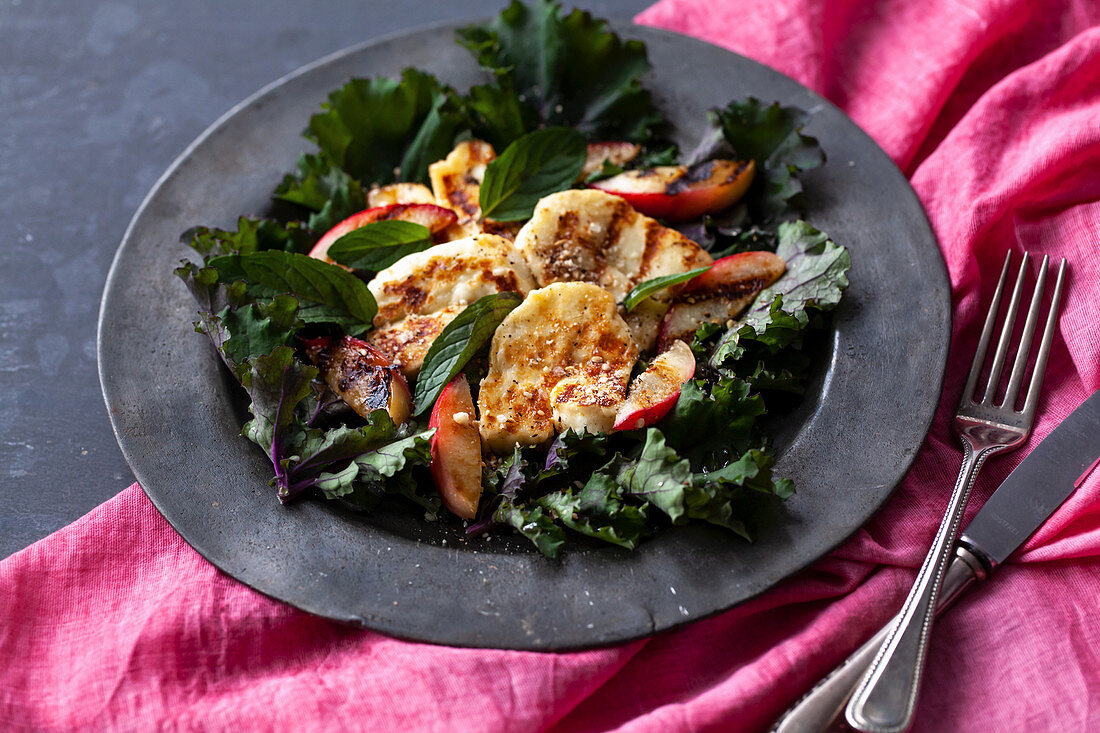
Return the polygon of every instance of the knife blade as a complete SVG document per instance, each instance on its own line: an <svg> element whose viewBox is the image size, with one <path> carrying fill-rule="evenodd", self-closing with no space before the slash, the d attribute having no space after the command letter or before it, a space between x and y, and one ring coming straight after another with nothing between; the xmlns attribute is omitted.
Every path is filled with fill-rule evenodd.
<svg viewBox="0 0 1100 733"><path fill-rule="evenodd" d="M1078 481L1100 456L1100 390L1088 398L1036 447L1001 484L964 531L959 541L978 553L992 570L1028 539L1072 493Z"/></svg>
<svg viewBox="0 0 1100 733"><path fill-rule="evenodd" d="M965 590L998 566L1045 522L1092 470L1100 471L1100 396L1099 389L1083 402L1036 447L1001 484L966 528L956 548L956 555L946 573L936 613L940 613ZM891 625L892 619L874 636L823 679L777 721L772 733L821 733L829 729L841 714Z"/></svg>

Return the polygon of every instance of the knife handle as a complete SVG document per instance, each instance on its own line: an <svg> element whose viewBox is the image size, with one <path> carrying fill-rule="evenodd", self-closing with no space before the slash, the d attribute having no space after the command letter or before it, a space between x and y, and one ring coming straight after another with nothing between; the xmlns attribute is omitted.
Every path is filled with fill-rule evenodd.
<svg viewBox="0 0 1100 733"><path fill-rule="evenodd" d="M896 616L812 689L777 721L771 733L825 733L841 715L848 701L869 666L892 624L896 621ZM956 547L955 556L946 572L936 609L938 615L975 581L986 578L986 568L974 553L961 545Z"/></svg>

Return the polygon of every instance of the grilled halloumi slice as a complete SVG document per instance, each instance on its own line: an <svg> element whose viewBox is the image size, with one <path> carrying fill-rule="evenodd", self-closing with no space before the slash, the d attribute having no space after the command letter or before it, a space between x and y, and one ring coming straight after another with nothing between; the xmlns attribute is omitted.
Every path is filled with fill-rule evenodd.
<svg viewBox="0 0 1100 733"><path fill-rule="evenodd" d="M437 204L433 191L424 185L419 183L398 182L379 187L374 187L367 193L367 203L370 208L400 203L405 204Z"/></svg>
<svg viewBox="0 0 1100 733"><path fill-rule="evenodd" d="M491 343L489 372L481 383L478 404L482 440L488 449L501 455L510 451L515 444L539 444L568 428L608 433L613 425L616 411L626 397L630 374L639 353L629 328L618 312L616 301L608 291L587 282L556 283L534 291L499 325Z"/></svg>
<svg viewBox="0 0 1100 733"><path fill-rule="evenodd" d="M471 236L478 233L491 233L513 240L519 228L519 223L482 221L479 200L481 183L484 178L486 166L497 157L493 146L485 141L475 139L459 143L447 157L430 165L429 174L433 193L437 204L452 209L459 219L442 232L447 239L456 239Z"/></svg>
<svg viewBox="0 0 1100 733"><path fill-rule="evenodd" d="M713 263L713 258L697 244L675 230L665 227L655 220L640 214L621 198L595 189L562 191L540 199L531 218L518 233L516 244L525 257L538 284L544 286L556 282L578 281L591 282L605 288L620 302L634 285L651 278L683 272ZM658 292L650 298L662 302L669 302L679 290L674 286Z"/></svg>
<svg viewBox="0 0 1100 733"><path fill-rule="evenodd" d="M463 308L484 295L508 291L525 294L536 287L527 265L511 242L495 235L479 234L471 237L434 246L426 250L406 256L390 267L378 273L368 286L378 305L378 312L374 319L375 330L366 339L385 353L408 376L416 376L430 344L439 333Z"/></svg>
<svg viewBox="0 0 1100 733"><path fill-rule="evenodd" d="M412 378L419 374L431 344L443 330L466 306L461 304L447 307L435 313L410 315L399 321L375 329L365 336L365 340L383 352L406 377Z"/></svg>

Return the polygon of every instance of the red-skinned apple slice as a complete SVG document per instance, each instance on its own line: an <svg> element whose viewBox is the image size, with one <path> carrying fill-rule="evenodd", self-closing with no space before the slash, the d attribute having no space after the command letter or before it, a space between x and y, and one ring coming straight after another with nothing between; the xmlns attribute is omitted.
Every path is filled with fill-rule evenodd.
<svg viewBox="0 0 1100 733"><path fill-rule="evenodd" d="M369 343L349 336L338 339L327 337L301 340L309 359L318 367L321 376L335 393L339 396L361 416L367 418L374 410L385 409L396 424L404 423L411 414L412 396L404 376L383 353Z"/></svg>
<svg viewBox="0 0 1100 733"><path fill-rule="evenodd" d="M779 279L787 267L781 258L770 252L747 252L729 256L716 261L710 269L687 283L665 315L658 334L658 350L666 349L677 339L690 341L698 328L705 323L724 323L737 317L752 301L759 292Z"/></svg>
<svg viewBox="0 0 1100 733"><path fill-rule="evenodd" d="M367 209L351 216L337 224L324 235L310 251L309 256L331 262L327 255L329 247L346 234L367 224L385 220L400 220L420 224L428 228L434 235L456 221L456 213L446 208L432 204L411 204L397 203Z"/></svg>
<svg viewBox="0 0 1100 733"><path fill-rule="evenodd" d="M696 363L693 353L686 343L678 340L673 342L669 348L658 355L644 372L634 379L626 400L617 411L613 431L637 429L657 423L673 408L680 394L682 385L694 376Z"/></svg>
<svg viewBox="0 0 1100 733"><path fill-rule="evenodd" d="M464 374L460 374L445 386L434 404L428 425L436 430L431 439L431 472L444 505L458 517L469 520L475 518L482 489L481 441L475 417L474 406L469 385Z"/></svg>
<svg viewBox="0 0 1100 733"><path fill-rule="evenodd" d="M639 153L641 149L639 144L622 141L609 141L603 142L587 143L586 160L578 180L584 181L589 175L600 170L605 162L613 165L622 166L635 158Z"/></svg>
<svg viewBox="0 0 1100 733"><path fill-rule="evenodd" d="M754 161L720 160L707 161L691 166L661 166L644 170L630 171L590 184L593 187L623 198L642 214L675 222L689 221L707 213L715 213L731 206L749 189L754 175Z"/></svg>

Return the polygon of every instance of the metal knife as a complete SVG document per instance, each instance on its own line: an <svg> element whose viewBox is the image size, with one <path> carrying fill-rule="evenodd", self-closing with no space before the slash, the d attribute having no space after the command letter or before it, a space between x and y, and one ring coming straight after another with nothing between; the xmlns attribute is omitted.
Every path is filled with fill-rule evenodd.
<svg viewBox="0 0 1100 733"><path fill-rule="evenodd" d="M1100 390L1090 396L1035 448L1000 485L964 531L955 549L955 556L945 575L936 612L940 613L975 581L983 579L1031 536L1093 470L1100 470ZM823 733L839 718L890 627L892 620L818 684L777 721L772 733Z"/></svg>

